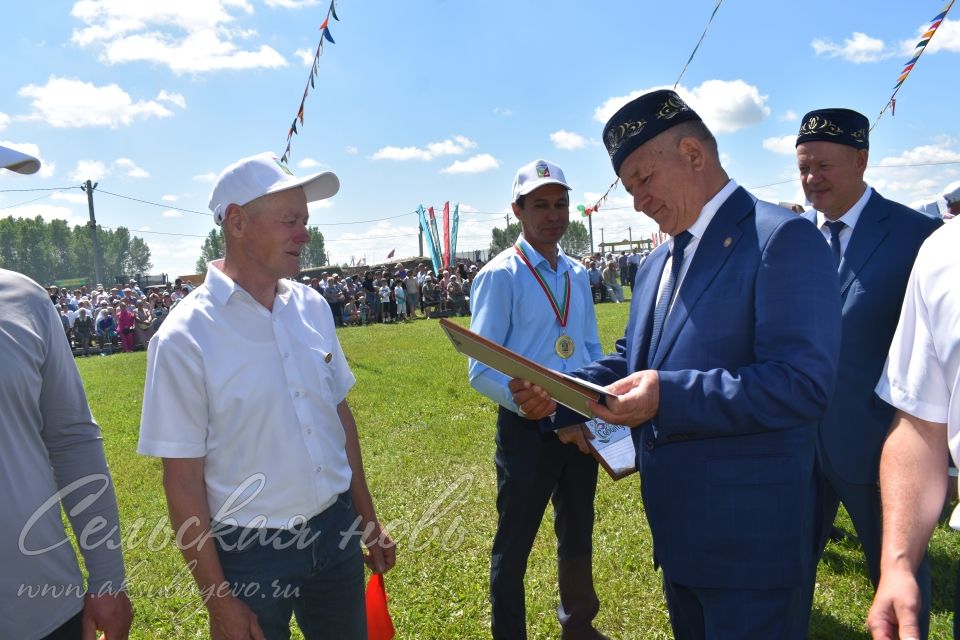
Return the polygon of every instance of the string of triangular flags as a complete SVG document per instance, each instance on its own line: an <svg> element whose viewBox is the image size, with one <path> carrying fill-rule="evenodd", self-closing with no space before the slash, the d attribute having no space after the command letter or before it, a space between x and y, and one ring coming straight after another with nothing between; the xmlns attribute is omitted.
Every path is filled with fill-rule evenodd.
<svg viewBox="0 0 960 640"><path fill-rule="evenodd" d="M335 0L331 0L326 16L319 28L321 35L312 64L311 69L296 116L289 129L284 153L281 157L281 163L287 164L290 158L292 137L298 133L297 122L303 127L304 123L304 112L306 99L311 89L315 89L315 80L318 73L319 61L325 42L335 43L329 29L329 23L331 16L334 20L339 21L335 7Z"/></svg>
<svg viewBox="0 0 960 640"><path fill-rule="evenodd" d="M925 31L915 48L912 57L904 66L893 88L893 93L888 101L871 127L871 132L889 107L891 110L891 116L895 115L896 96L904 82L916 65L917 62L941 24L945 19L955 0L949 0L946 6L932 19L930 27Z"/></svg>
<svg viewBox="0 0 960 640"><path fill-rule="evenodd" d="M691 63L705 38L714 19L723 1L724 0L717 0L715 6L699 39L682 69L673 87L675 90L689 65ZM619 177L611 183L606 191L592 206L586 207L582 205L577 207L580 212L582 217L589 217L600 209L601 204L605 203L610 193L619 183Z"/></svg>

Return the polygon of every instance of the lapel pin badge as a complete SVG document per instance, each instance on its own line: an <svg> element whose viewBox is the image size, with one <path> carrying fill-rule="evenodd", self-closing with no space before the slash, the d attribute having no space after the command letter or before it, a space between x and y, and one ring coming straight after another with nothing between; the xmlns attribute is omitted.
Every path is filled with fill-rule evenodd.
<svg viewBox="0 0 960 640"><path fill-rule="evenodd" d="M729 236L724 239L723 244L724 248L726 248L730 247L733 241L732 237L729 237Z"/></svg>

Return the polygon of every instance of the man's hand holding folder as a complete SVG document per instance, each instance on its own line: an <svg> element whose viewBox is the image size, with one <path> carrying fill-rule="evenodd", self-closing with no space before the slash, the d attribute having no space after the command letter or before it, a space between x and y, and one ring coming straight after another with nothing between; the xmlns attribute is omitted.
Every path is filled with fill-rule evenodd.
<svg viewBox="0 0 960 640"><path fill-rule="evenodd" d="M605 387L604 404L585 399L584 412L613 424L628 425L632 427L642 424L655 416L659 407L659 374L653 370L644 370L632 374ZM556 403L544 389L525 380L515 378L508 384L514 399L524 416L533 420L538 420L548 416L556 411Z"/></svg>

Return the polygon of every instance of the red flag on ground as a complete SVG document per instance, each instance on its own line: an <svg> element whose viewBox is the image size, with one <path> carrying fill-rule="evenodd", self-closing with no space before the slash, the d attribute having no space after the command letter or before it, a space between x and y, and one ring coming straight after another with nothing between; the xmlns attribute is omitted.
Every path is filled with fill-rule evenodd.
<svg viewBox="0 0 960 640"><path fill-rule="evenodd" d="M386 593L382 574L373 573L368 583L366 591L366 609L368 633L368 640L392 640L395 635L395 629L388 610Z"/></svg>

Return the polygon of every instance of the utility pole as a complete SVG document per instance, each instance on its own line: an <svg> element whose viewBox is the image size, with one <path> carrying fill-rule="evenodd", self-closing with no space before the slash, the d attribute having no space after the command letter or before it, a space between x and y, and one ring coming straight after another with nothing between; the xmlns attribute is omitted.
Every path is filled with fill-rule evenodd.
<svg viewBox="0 0 960 640"><path fill-rule="evenodd" d="M90 230L94 259L95 278L97 284L103 284L108 288L110 283L105 283L101 258L101 254L98 241L97 228L95 217L93 199L93 192L96 188L98 184L88 180L81 187L87 194L89 214L89 219L88 226Z"/></svg>
<svg viewBox="0 0 960 640"><path fill-rule="evenodd" d="M424 256L423 250L424 250L423 246L423 242L424 236L423 229L424 228L420 227L418 237L419 251L418 256Z"/></svg>
<svg viewBox="0 0 960 640"><path fill-rule="evenodd" d="M600 227L601 239L601 252L602 252L604 244L605 244L604 237L604 228Z"/></svg>
<svg viewBox="0 0 960 640"><path fill-rule="evenodd" d="M632 248L632 227L628 227L628 237Z"/></svg>

